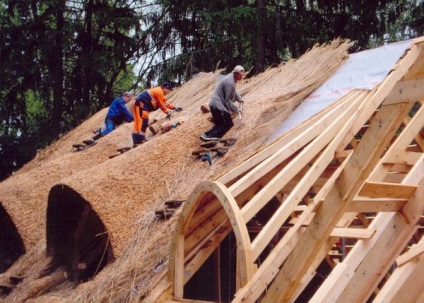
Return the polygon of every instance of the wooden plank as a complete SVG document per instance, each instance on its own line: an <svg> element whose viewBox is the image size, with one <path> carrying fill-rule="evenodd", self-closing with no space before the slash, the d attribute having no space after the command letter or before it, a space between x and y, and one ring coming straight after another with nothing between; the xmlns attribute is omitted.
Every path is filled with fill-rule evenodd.
<svg viewBox="0 0 424 303"><path fill-rule="evenodd" d="M225 210L221 208L220 210L211 216L201 225L193 232L188 235L185 235L184 254L186 257L196 252L195 246L196 248L199 243L203 243L205 241L216 231L217 227L222 225L222 224L227 218Z"/></svg>
<svg viewBox="0 0 424 303"><path fill-rule="evenodd" d="M424 241L423 241L418 244L414 246L413 246L405 253L399 256L396 260L396 262L398 266L402 266L406 263L411 261L422 254L424 251Z"/></svg>
<svg viewBox="0 0 424 303"><path fill-rule="evenodd" d="M408 182L416 184L420 183L421 181L424 177L424 153L421 158L411 170L404 182ZM402 208L401 213L409 222L412 222L420 219L422 215L421 209L419 204L413 204L409 203Z"/></svg>
<svg viewBox="0 0 424 303"><path fill-rule="evenodd" d="M285 222L303 197L333 159L335 152L341 141L349 131L351 124L355 121L358 108L359 99L351 101L351 107L342 114L319 136L304 149L293 161L296 165L300 164L304 166L303 156L308 157L314 156L326 142L330 141L318 158L310 167L308 171L292 190L287 198L278 209L252 243L252 247L254 259L258 257L269 243L276 233L283 222ZM298 171L290 162L271 182L265 186L263 190L250 201L242 210L244 218L252 216L253 212L257 212L263 204L276 189L280 186L285 186L283 180L292 174L296 175ZM251 209L247 208L252 205Z"/></svg>
<svg viewBox="0 0 424 303"><path fill-rule="evenodd" d="M350 105L347 109L348 113L339 113L337 118L333 118L333 121L326 124L326 128L312 143L307 146L286 166L257 194L242 208L243 220L248 221L277 193L286 185L288 181L297 175L299 171L305 167L315 156L319 154L324 147L336 136L338 135L342 126L346 123L346 119L350 114L353 115L355 108L351 105L356 104L355 100L350 100ZM256 170L251 171L256 173ZM346 132L348 130L344 128Z"/></svg>
<svg viewBox="0 0 424 303"><path fill-rule="evenodd" d="M209 201L201 207L200 206L196 209L194 214L190 221L190 225L185 232L185 236L187 237L193 232L199 229L199 227L204 225L205 221L208 221L212 217L219 211L222 210L222 206L216 198L211 196L202 198L203 201Z"/></svg>
<svg viewBox="0 0 424 303"><path fill-rule="evenodd" d="M298 148L308 143L312 139L319 134L319 130L325 129L321 125L328 119L334 118L340 110L340 108L347 106L348 104L344 98L340 102L336 102L326 108L318 115L312 117L271 144L263 150L253 156L243 163L218 179L219 182L226 184L236 178L248 171L263 161L274 155L278 151L287 146L292 142L297 142ZM310 136L303 139L298 138L300 134L309 134ZM238 195L233 193L234 197ZM313 131L318 129L318 132Z"/></svg>
<svg viewBox="0 0 424 303"><path fill-rule="evenodd" d="M346 271L337 271L328 278L323 284L314 297L314 302L324 302L342 300L342 298L351 298L352 302L361 301L365 301L377 286L382 277L381 273L387 272L398 254L402 251L404 247L416 230L416 224L420 218L415 217L414 221L406 222L403 217L398 214L389 213L387 214L380 214L371 222L371 227L378 231L369 242L358 242L343 262L346 263ZM407 203L407 205L416 205L416 211L421 214L424 209L420 195L424 194L424 185L423 178L424 171L419 161L414 167L404 181L413 183L422 182L420 190ZM416 176L415 171L421 172L421 176ZM366 275L361 273L366 272Z"/></svg>
<svg viewBox="0 0 424 303"><path fill-rule="evenodd" d="M361 189L358 194L358 196L374 198L386 198L409 199L414 193L416 189L416 185L409 185L392 183L376 182L366 182Z"/></svg>
<svg viewBox="0 0 424 303"><path fill-rule="evenodd" d="M197 253L189 255L188 261L184 265L184 275L182 283L182 287L188 282L199 269L203 264L216 249L219 245L225 238L231 230L231 224L227 219L223 224L216 229L216 232L210 234L207 241L202 242L195 251Z"/></svg>
<svg viewBox="0 0 424 303"><path fill-rule="evenodd" d="M396 268L374 299L372 303L387 303L410 302L423 302L424 298L419 298L423 295L424 279L422 279L422 273L424 270L424 258L422 254L416 262L408 263L403 266Z"/></svg>
<svg viewBox="0 0 424 303"><path fill-rule="evenodd" d="M422 88L424 87L424 78L411 78L413 79L401 80L396 84L391 92L387 97L385 101L388 104L399 102L414 102L418 100L424 100L424 92Z"/></svg>
<svg viewBox="0 0 424 303"><path fill-rule="evenodd" d="M422 153L418 152L409 152L405 150L406 151L399 151L399 152L395 154L391 154L390 156L383 158L385 159L383 163L395 164L399 164L414 165L418 160Z"/></svg>
<svg viewBox="0 0 424 303"><path fill-rule="evenodd" d="M374 213L383 212L396 212L400 210L406 205L407 199L378 198L370 198L356 197L353 201L349 207L347 211L352 212L364 213L369 212L376 212Z"/></svg>
<svg viewBox="0 0 424 303"><path fill-rule="evenodd" d="M381 104L381 100L374 98L375 91L366 91L361 95L362 103L368 105L363 107L359 113L358 119L353 123L351 130L352 134L357 134L362 129L364 129L365 124L368 131L369 125L367 121L371 119L369 118L374 115L377 111L378 106ZM337 151L337 153L343 153L344 147L351 145L351 149L355 149L359 141L353 136L346 136L342 142L341 141L340 147Z"/></svg>
<svg viewBox="0 0 424 303"><path fill-rule="evenodd" d="M397 104L389 106L383 106L371 123L370 128L365 134L355 151L346 168L346 173L341 175L335 186L332 188L322 204L317 209L314 221L320 224L310 224L299 243L295 248L284 264L271 285L263 300L265 302L270 302L275 300L282 301L290 301L294 300L293 295L296 291L297 287L301 287L301 280L304 274L310 266L315 260L315 253L324 244L322 240L326 240L346 209L346 206L352 201L354 196L361 186L363 182L378 162L379 158L395 133L400 123L409 111L409 108L404 104Z"/></svg>
<svg viewBox="0 0 424 303"><path fill-rule="evenodd" d="M394 68L394 70L386 79L382 84L387 83L387 86L391 87L388 89L389 93L386 93L386 98L390 94L392 90L395 86L397 82L407 75L412 66L417 63L422 51L422 44L414 44L408 52L405 57L398 61ZM387 98L384 102L385 105L395 104L398 101L392 100L387 100Z"/></svg>
<svg viewBox="0 0 424 303"><path fill-rule="evenodd" d="M332 237L344 238L359 239L369 239L376 233L375 229L365 228L334 228L330 235Z"/></svg>
<svg viewBox="0 0 424 303"><path fill-rule="evenodd" d="M400 135L386 153L386 154L383 158L383 163L396 163L396 159L402 159L403 156L405 156L405 160L408 161L406 164L411 165L415 164L420 158L420 155L409 156L407 155L411 155L411 152L405 152L410 144L415 138L423 126L424 116L424 108L423 106L416 112L414 116L402 131Z"/></svg>
<svg viewBox="0 0 424 303"><path fill-rule="evenodd" d="M301 236L304 232L303 223L315 210L320 204L323 199L339 177L347 164L352 154L352 153L345 158L345 159L327 182L313 200L312 199L306 210L302 213L293 227L289 229L282 239L278 243L258 269L252 278L245 287L238 291L235 296L233 302L255 302L263 292L267 290L270 284L278 273L275 269L280 267L297 244Z"/></svg>
<svg viewBox="0 0 424 303"><path fill-rule="evenodd" d="M229 187L232 194L236 196L245 190L263 176L280 163L294 154L323 132L340 114L345 109L350 107L351 99L360 94L359 92L354 92L340 102L337 107L334 108L330 111L325 113L323 116L319 115L319 119L315 120L313 124L308 124L308 128L300 128L301 132L296 132L296 136L294 136L290 133L287 138L284 137L280 140L285 143L278 149L273 150L273 153L271 154L253 169ZM228 177L224 177L219 179L221 183Z"/></svg>

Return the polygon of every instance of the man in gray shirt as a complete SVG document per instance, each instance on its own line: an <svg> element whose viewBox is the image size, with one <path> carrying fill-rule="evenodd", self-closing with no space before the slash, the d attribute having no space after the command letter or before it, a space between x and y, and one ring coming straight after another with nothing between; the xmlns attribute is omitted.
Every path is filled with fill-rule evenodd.
<svg viewBox="0 0 424 303"><path fill-rule="evenodd" d="M236 91L236 83L242 80L244 73L244 68L239 65L234 68L233 72L225 76L218 84L210 100L209 104L214 123L213 127L200 136L201 141L212 141L219 140L234 126L231 114L242 112L234 103L234 101L238 101L241 105L244 101Z"/></svg>

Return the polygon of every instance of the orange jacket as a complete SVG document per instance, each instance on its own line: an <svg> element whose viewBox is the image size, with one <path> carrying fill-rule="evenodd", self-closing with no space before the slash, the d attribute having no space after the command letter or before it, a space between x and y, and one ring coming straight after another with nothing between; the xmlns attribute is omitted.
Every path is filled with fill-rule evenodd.
<svg viewBox="0 0 424 303"><path fill-rule="evenodd" d="M165 96L161 86L159 86L154 88L146 90L137 96L134 107L134 131L139 132L143 129L147 127L149 112L154 111L160 108L164 113L168 113L168 109L174 109L174 106L171 104L166 104ZM142 120L147 120L144 126Z"/></svg>

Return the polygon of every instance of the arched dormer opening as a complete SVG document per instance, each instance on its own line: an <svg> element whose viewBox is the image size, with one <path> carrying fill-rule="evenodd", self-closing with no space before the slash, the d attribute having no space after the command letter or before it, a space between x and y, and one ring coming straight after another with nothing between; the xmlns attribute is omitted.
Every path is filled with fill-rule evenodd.
<svg viewBox="0 0 424 303"><path fill-rule="evenodd" d="M25 253L25 247L22 239L13 221L7 212L4 208L0 202L0 274L6 271L19 257Z"/></svg>
<svg viewBox="0 0 424 303"><path fill-rule="evenodd" d="M78 193L71 188L63 184L57 184L50 191L48 199L47 216L47 255L52 257L55 267L63 266L69 274L70 279L76 283L84 282L92 278L103 268L114 259L113 253L106 228L101 219L96 212L86 200Z"/></svg>

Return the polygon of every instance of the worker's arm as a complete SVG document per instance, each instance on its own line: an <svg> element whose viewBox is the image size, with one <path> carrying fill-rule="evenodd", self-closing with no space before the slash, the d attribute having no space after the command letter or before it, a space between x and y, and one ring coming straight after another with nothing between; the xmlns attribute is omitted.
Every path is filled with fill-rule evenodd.
<svg viewBox="0 0 424 303"><path fill-rule="evenodd" d="M124 119L126 122L130 122L134 120L134 118L132 114L131 114L126 106L124 101L122 100L123 101L118 103L118 108L120 112L124 117Z"/></svg>
<svg viewBox="0 0 424 303"><path fill-rule="evenodd" d="M245 102L237 92L235 92L235 100L240 103L240 104Z"/></svg>
<svg viewBox="0 0 424 303"><path fill-rule="evenodd" d="M238 107L234 104L233 99L233 98L235 95L235 87L230 83L226 83L225 86L225 103L227 104L227 108L230 108L232 112L238 113L237 112L239 111Z"/></svg>
<svg viewBox="0 0 424 303"><path fill-rule="evenodd" d="M165 96L161 88L159 87L155 87L157 88L150 89L149 91L152 97L156 102L157 106L156 109L158 107L166 114L169 112L167 111L174 108L174 106L170 104L166 104L166 101Z"/></svg>

